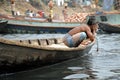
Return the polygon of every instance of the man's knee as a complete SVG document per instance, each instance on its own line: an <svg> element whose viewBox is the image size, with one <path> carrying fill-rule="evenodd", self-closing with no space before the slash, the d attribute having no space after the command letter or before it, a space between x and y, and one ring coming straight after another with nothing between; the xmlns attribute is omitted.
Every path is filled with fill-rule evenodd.
<svg viewBox="0 0 120 80"><path fill-rule="evenodd" d="M83 40L87 38L87 36L85 32L81 32L80 35L80 40Z"/></svg>

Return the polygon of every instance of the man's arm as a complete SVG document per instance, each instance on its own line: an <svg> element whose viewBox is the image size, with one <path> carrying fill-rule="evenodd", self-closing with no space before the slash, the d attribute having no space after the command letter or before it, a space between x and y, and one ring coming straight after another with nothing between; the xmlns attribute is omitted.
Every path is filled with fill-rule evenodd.
<svg viewBox="0 0 120 80"><path fill-rule="evenodd" d="M88 31L86 32L88 37L92 42L93 40L94 42L95 36L90 30L86 30Z"/></svg>

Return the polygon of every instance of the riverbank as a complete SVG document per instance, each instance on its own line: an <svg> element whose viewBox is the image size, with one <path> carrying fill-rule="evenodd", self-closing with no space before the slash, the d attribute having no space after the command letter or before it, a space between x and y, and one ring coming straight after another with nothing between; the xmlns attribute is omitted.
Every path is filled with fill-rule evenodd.
<svg viewBox="0 0 120 80"><path fill-rule="evenodd" d="M18 11L21 13L19 14L25 16L25 11L29 9L35 12L36 13L41 10L44 11L45 15L48 16L49 14L49 7L41 1L40 6L39 4L40 7L37 6L37 8L29 3L30 2L22 1L18 1L20 2L15 2L15 9L16 13ZM82 6L82 7L77 5L76 7L68 7L68 14L69 18L68 18L67 22L76 21L74 19L70 20L72 15L73 18L73 13L76 18L76 14L79 15L79 14L76 13L84 13L85 13L89 14L94 13L98 10L102 11L101 7L99 7L96 9L94 4L90 6ZM0 14L9 15L7 16L12 16L11 10L11 6L10 2L5 2L7 3L2 4L4 3L0 3ZM55 5L54 5L53 9L53 13L56 19L57 17L58 19L63 20L63 16L62 11L64 9L64 5L59 7ZM110 12L105 11L105 13L115 13L120 11L115 11L117 10L113 11L108 11ZM78 18L77 21L79 21ZM81 18L81 14L80 15Z"/></svg>
<svg viewBox="0 0 120 80"><path fill-rule="evenodd" d="M18 1L20 2L15 2L15 10L16 12L19 11L21 15L25 15L25 11L29 9L35 12L36 13L40 10L44 11L46 13L44 14L48 16L49 12L49 10L48 6L41 1L40 6L41 4L40 8L37 8L29 3L30 2L23 1L25 2ZM3 4L4 3L0 3L0 14L9 15L11 16L12 15L11 10L11 6L10 2L6 2ZM68 7L68 14L69 16L73 14L73 13L88 12L92 10L88 8L90 7L85 7L83 8L79 6L75 6L77 7ZM63 19L62 9L63 10L64 9L64 5L59 7L55 5L54 4L53 11L54 15L60 17L58 18Z"/></svg>

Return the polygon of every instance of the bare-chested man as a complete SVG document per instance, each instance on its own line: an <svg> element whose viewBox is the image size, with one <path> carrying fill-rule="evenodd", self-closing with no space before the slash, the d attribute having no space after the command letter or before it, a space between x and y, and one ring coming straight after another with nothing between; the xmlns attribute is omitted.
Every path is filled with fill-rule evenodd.
<svg viewBox="0 0 120 80"><path fill-rule="evenodd" d="M93 41L95 38L96 32L98 28L97 21L96 23L95 17L91 16L88 21L87 24L84 24L78 27L76 27L71 30L67 33L63 39L64 44L68 46L69 47L77 47L79 44L80 46L80 44L83 40L87 38L91 40L89 41ZM83 43L81 44L85 44L87 43Z"/></svg>

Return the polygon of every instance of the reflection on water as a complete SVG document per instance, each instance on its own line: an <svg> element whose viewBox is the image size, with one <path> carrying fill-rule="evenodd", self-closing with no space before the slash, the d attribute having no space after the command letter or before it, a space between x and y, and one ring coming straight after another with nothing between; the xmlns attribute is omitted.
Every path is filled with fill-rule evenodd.
<svg viewBox="0 0 120 80"><path fill-rule="evenodd" d="M84 56L76 59L74 59L60 63L49 66L44 67L33 70L21 72L10 74L5 74L0 76L0 80L67 80L83 80L81 79L90 80L120 80L120 35L118 34L100 34L102 35L98 35L98 47L99 51L97 53L97 44L95 44L89 54L89 55ZM47 34L42 35L34 34L30 34L22 35L18 34L15 34L11 35L0 35L0 37L2 37L10 39L17 39L21 38L24 39L35 38L58 37L63 37L63 34L51 34L53 35Z"/></svg>

